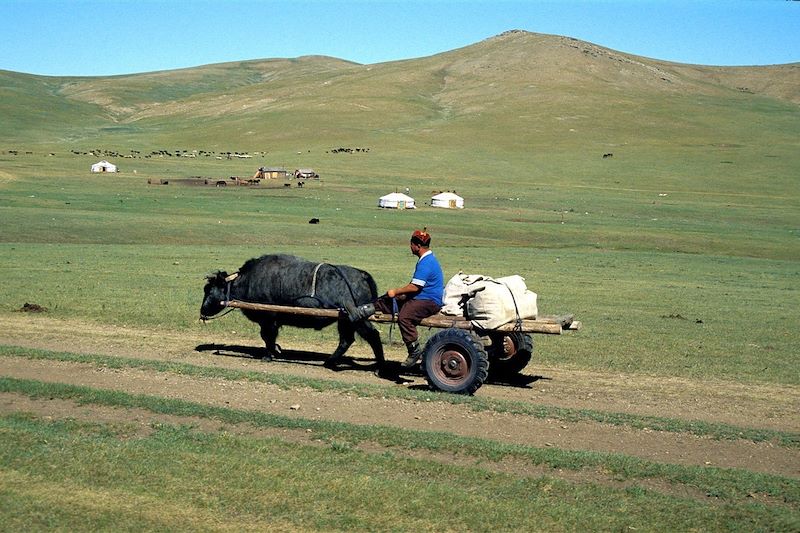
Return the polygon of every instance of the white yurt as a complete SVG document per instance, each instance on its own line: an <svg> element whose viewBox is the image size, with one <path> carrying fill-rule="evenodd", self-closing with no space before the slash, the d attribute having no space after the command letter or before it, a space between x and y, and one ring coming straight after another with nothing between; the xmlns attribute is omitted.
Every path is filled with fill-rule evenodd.
<svg viewBox="0 0 800 533"><path fill-rule="evenodd" d="M436 195L431 198L431 207L450 208L455 208L464 209L464 199L455 193L449 192L443 192Z"/></svg>
<svg viewBox="0 0 800 533"><path fill-rule="evenodd" d="M383 196L379 199L378 206L382 208L401 209L415 209L415 200L411 197L402 193L396 192Z"/></svg>
<svg viewBox="0 0 800 533"><path fill-rule="evenodd" d="M96 163L91 166L91 172L95 173L108 172L117 172L117 166L104 160Z"/></svg>

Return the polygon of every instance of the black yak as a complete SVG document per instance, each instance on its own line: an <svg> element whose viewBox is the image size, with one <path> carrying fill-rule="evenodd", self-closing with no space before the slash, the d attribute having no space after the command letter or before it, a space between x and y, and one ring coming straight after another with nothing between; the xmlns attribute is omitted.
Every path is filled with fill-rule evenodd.
<svg viewBox="0 0 800 533"><path fill-rule="evenodd" d="M201 309L201 318L206 319L219 313L224 309L222 301L233 299L253 303L346 310L336 318L316 317L243 309L243 314L250 320L260 325L260 334L266 345L266 357L271 359L280 352L276 342L280 327L286 325L319 330L336 322L338 326L339 344L335 351L325 362L326 366L334 367L354 341L356 332L369 343L373 351L380 371L384 366L384 355L379 333L371 323L363 319L351 321L348 314L353 312L356 307L376 300L378 296L376 283L369 273L350 266L311 262L291 255L265 255L245 262L235 276L219 271L207 277Z"/></svg>

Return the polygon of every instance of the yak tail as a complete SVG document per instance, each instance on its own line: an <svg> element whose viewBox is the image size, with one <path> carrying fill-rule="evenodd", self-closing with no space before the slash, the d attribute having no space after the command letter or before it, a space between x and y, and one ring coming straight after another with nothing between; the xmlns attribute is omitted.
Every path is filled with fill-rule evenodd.
<svg viewBox="0 0 800 533"><path fill-rule="evenodd" d="M377 285L375 281L372 276L365 272L363 272L364 276L366 279L369 287L370 293L370 297L371 301L377 300L378 296L378 290Z"/></svg>

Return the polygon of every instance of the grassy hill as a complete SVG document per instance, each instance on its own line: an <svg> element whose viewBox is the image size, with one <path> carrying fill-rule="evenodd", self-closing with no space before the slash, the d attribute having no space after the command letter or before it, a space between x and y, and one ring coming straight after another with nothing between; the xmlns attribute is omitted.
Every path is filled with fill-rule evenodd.
<svg viewBox="0 0 800 533"><path fill-rule="evenodd" d="M618 195L684 194L694 202L698 195L734 195L714 201L734 212L741 202L744 215L754 195L774 208L787 207L797 200L800 138L800 64L759 67L708 67L670 63L629 55L565 37L510 31L467 47L424 58L370 65L317 56L220 64L181 70L99 78L57 78L0 71L0 149L53 153L119 154L121 168L158 177L252 175L258 165L313 166L333 182L372 196L388 188L411 187L425 195L434 190L461 188L472 195L471 206L500 211L496 193L530 203L536 197L537 219L551 212L601 212L610 217L648 217ZM242 152L263 154L260 159L219 163L171 156L194 151L201 153ZM766 237L749 253L761 256L764 243L781 256L796 253ZM350 157L328 153L335 147L368 147L369 153ZM168 152L171 162L156 166L140 157L153 151ZM609 230L599 246L622 246ZM728 241L713 250L747 254ZM776 218L785 231L797 227L781 213ZM707 246L699 240L679 249L695 252ZM707 219L708 213L699 208L688 215L691 220ZM610 204L591 191L612 191ZM724 227L713 227L707 231L724 235ZM502 224L497 230L517 232Z"/></svg>
<svg viewBox="0 0 800 533"><path fill-rule="evenodd" d="M4 119L0 139L4 144L28 140L49 145L60 126L67 138L77 128L83 135L74 142L96 143L133 142L155 146L218 144L221 137L247 151L288 142L310 144L360 141L411 142L444 146L471 146L480 140L513 152L530 143L569 147L586 142L620 144L635 138L657 143L680 131L693 136L718 123L697 120L697 115L712 105L723 113L712 113L722 125L743 119L742 112L793 112L800 101L800 65L722 68L674 64L628 55L573 39L522 32L509 32L471 46L425 58L370 65L360 65L325 57L238 62L172 71L99 78L56 78L1 72Z"/></svg>
<svg viewBox="0 0 800 533"><path fill-rule="evenodd" d="M415 174L504 175L515 181L532 172L545 181L579 180L592 184L613 182L633 187L645 170L644 181L684 186L698 179L689 168L703 168L703 178L716 188L726 188L731 168L719 162L736 159L737 173L761 187L774 181L784 191L791 168L800 120L800 65L722 68L672 64L625 54L569 38L512 31L471 46L425 58L362 66L326 57L238 62L173 71L100 78L55 78L0 72L0 148L39 147L43 150L105 148L121 152L186 149L228 151L319 152L339 146L365 146L373 148L367 173L380 173L390 168ZM609 176L595 168L599 155L623 151L630 166Z"/></svg>

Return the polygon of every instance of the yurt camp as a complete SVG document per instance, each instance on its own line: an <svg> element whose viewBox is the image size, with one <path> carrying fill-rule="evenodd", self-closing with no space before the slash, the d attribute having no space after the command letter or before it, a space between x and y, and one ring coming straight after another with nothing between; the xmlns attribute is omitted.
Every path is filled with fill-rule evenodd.
<svg viewBox="0 0 800 533"><path fill-rule="evenodd" d="M91 172L96 173L113 172L117 172L117 166L104 160L103 160L96 163L91 166Z"/></svg>
<svg viewBox="0 0 800 533"><path fill-rule="evenodd" d="M397 209L416 209L415 200L411 197L402 193L396 192L383 196L379 199L378 206L382 208Z"/></svg>
<svg viewBox="0 0 800 533"><path fill-rule="evenodd" d="M443 192L431 197L431 207L448 208L453 208L464 209L464 199L458 195L452 192Z"/></svg>

